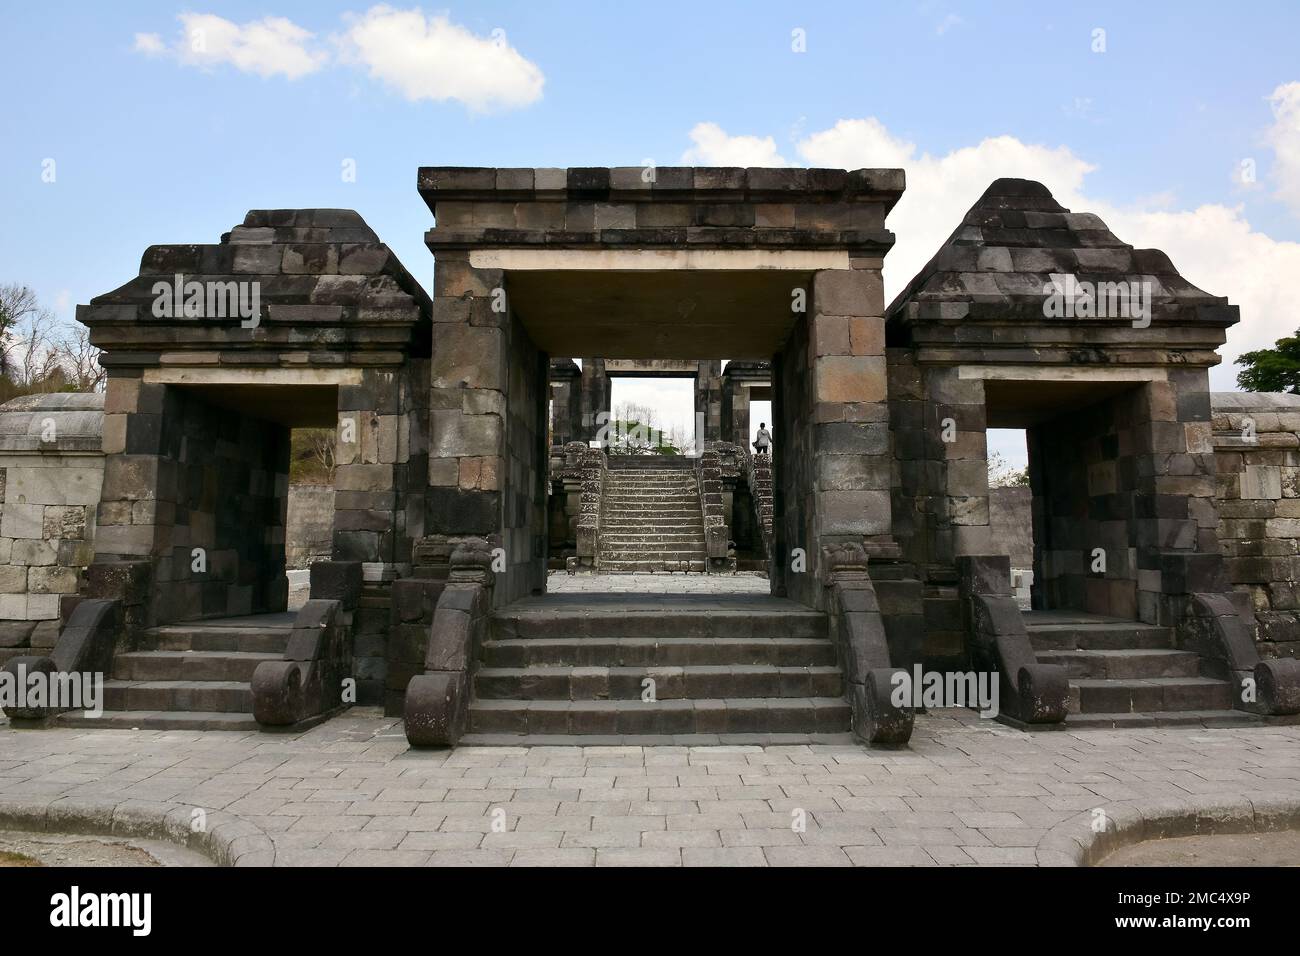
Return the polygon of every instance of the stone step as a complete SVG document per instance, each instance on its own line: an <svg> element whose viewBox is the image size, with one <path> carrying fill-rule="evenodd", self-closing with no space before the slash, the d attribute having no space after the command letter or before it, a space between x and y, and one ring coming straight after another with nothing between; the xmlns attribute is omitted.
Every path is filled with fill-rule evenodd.
<svg viewBox="0 0 1300 956"><path fill-rule="evenodd" d="M627 548L600 548L598 558L600 562L619 563L649 561L674 562L705 560L706 554L702 541L699 546Z"/></svg>
<svg viewBox="0 0 1300 956"><path fill-rule="evenodd" d="M104 710L109 711L182 711L239 712L252 714L252 687L248 682L188 680L131 681L114 679L104 681Z"/></svg>
<svg viewBox="0 0 1300 956"><path fill-rule="evenodd" d="M703 541L705 537L703 526L679 525L665 525L637 530L636 526L612 526L602 527L599 532L602 540L631 539L636 541L666 539L680 539L686 541Z"/></svg>
<svg viewBox="0 0 1300 956"><path fill-rule="evenodd" d="M1026 624L1032 646L1039 651L1065 650L1172 649L1174 640L1172 629L1139 622L1106 622L1094 623Z"/></svg>
<svg viewBox="0 0 1300 956"><path fill-rule="evenodd" d="M1199 677L1161 677L1141 679L1075 679L1070 681L1070 711L1084 714L1231 710L1233 706L1232 685L1225 681Z"/></svg>
<svg viewBox="0 0 1300 956"><path fill-rule="evenodd" d="M661 665L733 665L830 666L836 663L835 647L830 641L816 638L777 638L751 639L724 637L667 639L650 638L546 638L490 640L482 645L482 660L487 667L514 667L567 665L576 667L605 666L628 667Z"/></svg>
<svg viewBox="0 0 1300 956"><path fill-rule="evenodd" d="M850 707L843 698L804 698L717 699L636 701L473 700L469 707L470 733L487 734L538 735L551 734L662 734L847 733L851 728Z"/></svg>
<svg viewBox="0 0 1300 956"><path fill-rule="evenodd" d="M625 472L618 475L608 476L604 483L609 488L698 488L699 484L694 475L629 475Z"/></svg>
<svg viewBox="0 0 1300 956"><path fill-rule="evenodd" d="M493 612L491 624L492 639L597 639L688 640L727 638L742 640L771 639L828 639L827 615L791 602L756 594L753 601L719 602L705 610L659 600L651 594L639 601L635 595L618 595L629 600L607 607L594 603L579 610L556 609L520 602Z"/></svg>
<svg viewBox="0 0 1300 956"><path fill-rule="evenodd" d="M661 518L684 519L703 518L703 513L698 502L685 506L670 505L654 502L643 504L631 505L607 502L601 513L603 519L607 517L618 518Z"/></svg>
<svg viewBox="0 0 1300 956"><path fill-rule="evenodd" d="M1038 652L1037 659L1042 663L1059 664L1066 667L1071 678L1107 679L1174 677L1199 677L1199 657L1196 653L1167 649L1123 649L1119 650L1067 650Z"/></svg>
<svg viewBox="0 0 1300 956"><path fill-rule="evenodd" d="M730 664L647 667L598 666L588 667L543 666L481 668L474 677L475 693L480 700L639 700L647 687L646 680L654 680L654 695L657 700L755 698L837 697L843 693L841 673L836 666L806 666L738 665Z"/></svg>
<svg viewBox="0 0 1300 956"><path fill-rule="evenodd" d="M646 475L630 475L626 471L617 475L608 476L604 483L609 488L698 488L699 484L694 475Z"/></svg>
<svg viewBox="0 0 1300 956"><path fill-rule="evenodd" d="M118 654L114 660L113 678L126 681L218 681L251 682L256 666L265 661L281 660L281 655L276 653L225 651L139 651Z"/></svg>
<svg viewBox="0 0 1300 956"><path fill-rule="evenodd" d="M706 559L701 557L690 561L667 561L655 559L608 561L598 558L598 570L603 573L654 573L658 572L681 573L704 573L706 569Z"/></svg>
<svg viewBox="0 0 1300 956"><path fill-rule="evenodd" d="M684 456L646 455L611 455L608 460L608 473L621 473L643 471L685 471L694 472L696 459Z"/></svg>
<svg viewBox="0 0 1300 956"><path fill-rule="evenodd" d="M682 546L693 549L699 549L705 547L705 538L703 534L682 533L678 534L601 534L599 540L602 549L608 548L618 550L662 547L677 550Z"/></svg>
<svg viewBox="0 0 1300 956"><path fill-rule="evenodd" d="M600 529L646 528L652 531L661 528L672 529L698 529L702 532L704 528L702 513L688 516L666 516L654 515L636 516L621 514L602 515Z"/></svg>
<svg viewBox="0 0 1300 956"><path fill-rule="evenodd" d="M664 514L690 509L699 509L699 494L684 494L670 497L663 494L646 494L646 496L617 496L608 493L603 499L602 508L607 511L623 511L629 509L653 509Z"/></svg>
<svg viewBox="0 0 1300 956"><path fill-rule="evenodd" d="M1265 723L1259 716L1237 710L1212 710L1208 711L1161 711L1151 712L1070 714L1064 725L1065 729L1135 729L1155 727L1189 727L1222 728L1260 725Z"/></svg>
<svg viewBox="0 0 1300 956"><path fill-rule="evenodd" d="M251 713L185 711L106 711L97 717L87 717L83 711L63 713L58 718L58 723L63 726L102 729L114 729L236 731L243 732L258 731L259 727Z"/></svg>
<svg viewBox="0 0 1300 956"><path fill-rule="evenodd" d="M143 643L148 649L169 650L254 652L282 654L287 646L291 628L245 627L207 627L197 624L162 625L148 630L143 634Z"/></svg>
<svg viewBox="0 0 1300 956"><path fill-rule="evenodd" d="M470 733L460 737L459 746L492 747L519 747L522 742L530 746L600 747L649 746L705 747L728 746L762 747L791 746L825 746L848 747L859 743L850 732L834 733L654 734L536 734L522 738L516 735L493 733Z"/></svg>

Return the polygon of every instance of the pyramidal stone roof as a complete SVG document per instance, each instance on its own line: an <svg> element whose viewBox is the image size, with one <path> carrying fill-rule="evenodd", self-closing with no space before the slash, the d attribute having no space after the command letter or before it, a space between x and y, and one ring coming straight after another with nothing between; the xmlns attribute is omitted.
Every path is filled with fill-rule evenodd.
<svg viewBox="0 0 1300 956"><path fill-rule="evenodd" d="M427 339L432 307L430 297L356 211L345 209L253 210L216 244L151 245L143 254L138 277L78 308L77 318L91 329L91 342L105 350L104 364L156 365L162 353L173 356L190 351L219 352L233 361L280 362L278 355L324 352L393 351ZM256 322L231 310L257 308ZM173 295L162 286L178 286Z"/></svg>
<svg viewBox="0 0 1300 956"><path fill-rule="evenodd" d="M1005 178L992 183L937 253L886 309L890 324L926 322L957 323L975 319L1132 324L1132 316L1108 314L1097 307L1119 285L1148 302L1151 325L1201 323L1225 327L1238 321L1237 307L1194 286L1180 275L1164 252L1152 249L1136 249L1117 238L1097 215L1072 212L1057 203L1045 186L1035 181ZM1098 293L1088 305L1081 300L1090 293Z"/></svg>

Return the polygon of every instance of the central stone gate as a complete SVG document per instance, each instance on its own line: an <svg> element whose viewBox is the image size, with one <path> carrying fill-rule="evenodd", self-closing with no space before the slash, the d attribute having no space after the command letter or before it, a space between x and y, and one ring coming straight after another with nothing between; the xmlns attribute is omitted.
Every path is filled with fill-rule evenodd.
<svg viewBox="0 0 1300 956"><path fill-rule="evenodd" d="M434 167L420 170L420 191L437 220L425 239L435 258L434 319L437 344L431 367L431 532L450 536L501 534L509 565L504 578L498 572L494 602L505 603L543 587L545 525L540 512L544 483L545 357L596 354L613 360L754 359L773 362L775 418L785 439L776 460L779 552L807 558L773 585L811 607L825 607L819 576L823 548L864 541L876 558L897 557L891 533L887 391L881 266L893 239L883 222L904 188L900 170L661 169L647 182L643 169L496 170ZM496 486L464 489L457 478L491 456Z"/></svg>
<svg viewBox="0 0 1300 956"><path fill-rule="evenodd" d="M419 170L419 189L437 222L425 239L435 258L433 316L436 345L431 362L430 505L427 531L448 541L481 537L501 550L490 601L497 608L544 590L546 567L545 481L549 356L599 355L608 362L758 360L772 363L773 418L782 439L775 455L771 593L826 612L834 570L854 576L860 597L853 610L871 618L873 652L859 655L880 668L891 663L865 561L876 561L895 605L914 597L912 612L892 615L901 645L919 620L919 587L900 565L892 531L882 263L894 240L884 221L905 187L901 170L820 170L711 168L488 169L433 167ZM458 668L422 677L421 707L444 710L459 693ZM460 718L429 716L435 740ZM466 488L465 473L493 476ZM720 433L721 407L705 432ZM865 673L849 677L862 693ZM414 705L407 695L408 733Z"/></svg>

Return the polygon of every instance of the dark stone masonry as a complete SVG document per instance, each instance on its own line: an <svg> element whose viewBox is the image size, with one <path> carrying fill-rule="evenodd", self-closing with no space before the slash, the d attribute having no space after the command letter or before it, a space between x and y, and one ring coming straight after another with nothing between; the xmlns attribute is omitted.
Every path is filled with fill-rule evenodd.
<svg viewBox="0 0 1300 956"><path fill-rule="evenodd" d="M1282 395L1210 395L1207 377L1238 308L1186 282L1162 252L1129 247L1092 214L1063 209L1038 182L994 181L927 265L888 306L880 273L894 240L885 221L906 187L901 169L627 168L514 169L426 167L417 172L435 278L430 296L353 210L253 210L216 244L150 246L135 277L77 309L109 375L104 395L12 402L0 411L0 660L8 668L107 671L105 717L36 710L10 716L63 724L199 728L304 727L357 703L402 716L412 745L561 741L826 741L851 733L872 744L905 745L918 703L893 693L904 673L993 674L1004 720L1020 727L1212 725L1290 720L1300 709L1300 504L1300 404ZM311 551L287 540L291 430L307 426L336 430L328 559L313 562L307 603L289 611L285 560ZM694 439L676 455L612 453L607 445L613 378L677 377L694 383ZM1026 430L1029 487L990 491L986 429ZM771 402L772 455L750 446L754 401ZM768 595L727 588L739 572L766 576ZM1012 591L1011 568L1033 572L1027 612ZM637 594L618 593L611 580L653 571ZM716 583L708 594L667 586L682 578ZM548 573L576 586L549 594Z"/></svg>

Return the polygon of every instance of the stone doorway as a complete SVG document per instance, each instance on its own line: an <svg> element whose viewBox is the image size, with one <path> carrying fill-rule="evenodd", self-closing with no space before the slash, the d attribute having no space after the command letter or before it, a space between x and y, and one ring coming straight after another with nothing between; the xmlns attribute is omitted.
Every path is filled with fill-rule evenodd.
<svg viewBox="0 0 1300 956"><path fill-rule="evenodd" d="M1138 620L1138 551L1147 544L1142 479L1144 449L1139 431L1149 397L1147 378L1110 374L1051 377L1047 372L1023 379L1001 376L984 382L988 428L1025 428L1031 501L1033 560L1032 608L1043 611L1073 610L1128 621ZM1190 540L1163 542L1171 547L1194 547L1194 533Z"/></svg>

